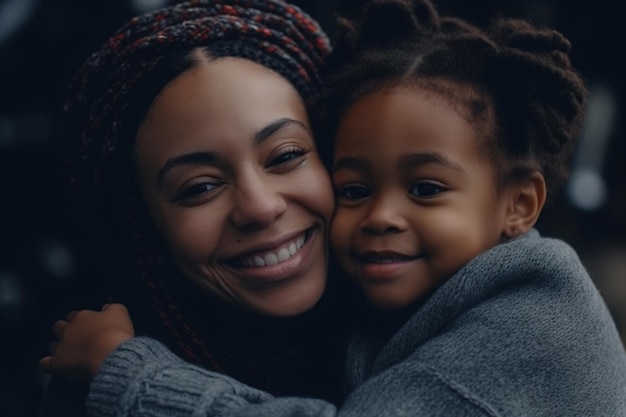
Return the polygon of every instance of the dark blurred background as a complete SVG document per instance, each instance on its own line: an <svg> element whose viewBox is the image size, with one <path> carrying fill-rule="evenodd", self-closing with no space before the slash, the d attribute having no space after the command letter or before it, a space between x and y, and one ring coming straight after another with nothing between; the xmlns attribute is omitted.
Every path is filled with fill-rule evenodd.
<svg viewBox="0 0 626 417"><path fill-rule="evenodd" d="M0 417L35 417L46 378L37 368L37 360L45 354L51 338L50 329L54 320L63 317L69 309L83 307L91 291L89 258L83 253L80 233L71 227L71 212L64 198L61 167L53 155L59 139L59 122L65 88L77 66L118 27L133 15L168 4L168 0L0 0L0 200ZM622 16L615 3L604 0L589 2L571 2L563 0L487 1L440 0L437 4L443 14L457 14L479 24L499 13L530 18L536 22L557 28L573 41L572 59L587 81L591 92L585 127L573 163L571 180L542 216L539 227L544 234L562 238L570 242L579 252L611 310L625 341L626 337L626 210L624 125L625 73L623 52ZM334 33L334 13L353 16L364 2L360 0L326 1L302 0L294 2L318 19L332 37Z"/></svg>

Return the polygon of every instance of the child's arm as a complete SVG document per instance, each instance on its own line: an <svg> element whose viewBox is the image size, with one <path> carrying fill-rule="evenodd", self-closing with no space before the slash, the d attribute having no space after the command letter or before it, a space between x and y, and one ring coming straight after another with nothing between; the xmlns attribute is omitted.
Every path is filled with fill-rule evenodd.
<svg viewBox="0 0 626 417"><path fill-rule="evenodd" d="M91 417L134 416L167 417L202 416L237 417L251 416L260 417L326 417L357 416L366 417L419 415L426 416L441 415L441 405L445 403L447 415L493 416L484 405L473 399L423 364L415 363L401 363L366 381L350 395L339 409L331 403L315 398L277 397L241 383L230 377L185 362L156 340L145 337L134 337L134 331L127 310L119 304L106 306L99 312L87 310L69 314L68 320L55 323L54 332L60 340L49 356L42 359L41 366L46 371L92 380L87 400L87 414Z"/></svg>
<svg viewBox="0 0 626 417"><path fill-rule="evenodd" d="M87 400L87 412L90 417L132 416L165 417L205 416L210 417L381 417L459 415L478 417L493 417L499 414L490 412L490 407L444 378L424 364L416 363L401 363L366 381L348 396L345 402L338 408L329 402L318 399L299 397L276 397L241 383L230 377L187 363L154 339L143 337L135 337L122 344L107 357L100 370L92 382Z"/></svg>
<svg viewBox="0 0 626 417"><path fill-rule="evenodd" d="M134 328L126 307L120 304L105 304L101 311L85 310L69 312L65 320L57 320L53 326L53 333L57 340L51 344L50 355L41 359L39 363L41 369L47 372L56 373L70 377L89 381L95 376L106 357L116 348L125 341L135 336Z"/></svg>
<svg viewBox="0 0 626 417"><path fill-rule="evenodd" d="M91 384L87 402L87 414L91 417L131 417L135 416L150 417L183 417L187 416L226 417L333 417L338 413L335 406L323 400L310 398L277 397L239 382L233 378L186 362L157 340L146 337L134 337L121 345L108 356Z"/></svg>
<svg viewBox="0 0 626 417"><path fill-rule="evenodd" d="M187 363L158 341L145 337L135 337L134 328L126 307L121 304L105 304L101 311L83 310L70 312L65 319L56 321L52 330L56 340L51 344L50 355L43 357L39 363L41 369L47 372L90 382L90 394L87 400L87 414L91 417L148 415L153 416L190 416L202 410L201 415L228 415L252 408L253 414L261 416L287 415L300 416L333 416L336 408L325 401L312 399L297 399L296 410L304 406L307 412L292 414L292 406L285 408L282 400L264 392L247 386L227 376ZM147 415L144 407L153 408Z"/></svg>

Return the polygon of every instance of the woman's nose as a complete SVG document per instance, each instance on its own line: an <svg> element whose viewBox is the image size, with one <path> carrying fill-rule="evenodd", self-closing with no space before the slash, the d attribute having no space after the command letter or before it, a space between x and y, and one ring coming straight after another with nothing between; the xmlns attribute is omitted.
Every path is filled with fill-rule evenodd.
<svg viewBox="0 0 626 417"><path fill-rule="evenodd" d="M231 216L233 224L238 228L244 229L249 228L255 229L268 227L270 225L285 212L287 208L287 203L280 189L280 183L272 179L261 176L257 174L247 175L237 185L235 206Z"/></svg>

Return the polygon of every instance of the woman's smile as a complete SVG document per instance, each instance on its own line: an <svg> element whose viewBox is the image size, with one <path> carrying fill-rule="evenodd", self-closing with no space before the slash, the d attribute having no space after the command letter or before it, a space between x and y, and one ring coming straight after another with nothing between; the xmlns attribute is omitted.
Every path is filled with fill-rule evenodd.
<svg viewBox="0 0 626 417"><path fill-rule="evenodd" d="M240 276L244 279L250 279L271 282L281 281L297 275L308 267L310 263L312 255L311 249L312 245L311 241L319 235L319 228L311 228L303 232L293 235L273 249L268 250L259 248L246 251L247 254L232 258L226 262L228 266L236 270L236 274Z"/></svg>

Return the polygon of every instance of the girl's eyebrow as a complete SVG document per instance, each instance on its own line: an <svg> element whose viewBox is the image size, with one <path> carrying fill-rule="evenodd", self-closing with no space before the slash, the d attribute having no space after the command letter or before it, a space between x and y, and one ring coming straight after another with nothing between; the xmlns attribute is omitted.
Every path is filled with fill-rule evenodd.
<svg viewBox="0 0 626 417"><path fill-rule="evenodd" d="M426 152L424 153L412 153L404 155L400 158L399 165L401 169L410 169L427 164L439 164L451 169L458 171L463 171L462 167L443 155L437 152ZM365 160L355 157L345 157L336 161L333 167L333 171L345 169L359 171L365 171L367 168L367 164Z"/></svg>
<svg viewBox="0 0 626 417"><path fill-rule="evenodd" d="M413 153L404 155L400 159L400 167L404 169L409 169L428 164L438 164L457 171L463 171L462 167L442 154L437 152L426 152L422 153Z"/></svg>
<svg viewBox="0 0 626 417"><path fill-rule="evenodd" d="M186 165L211 165L216 163L219 159L219 154L215 152L205 151L200 151L180 155L170 158L166 162L157 174L157 185L160 186L166 173L177 166ZM309 132L309 128L301 121L290 118L281 118L270 123L259 130L253 136L253 142L256 146L277 132L291 125L296 125Z"/></svg>
<svg viewBox="0 0 626 417"><path fill-rule="evenodd" d="M358 171L365 171L367 168L367 163L363 159L355 157L345 157L337 160L333 165L333 171L338 171L344 169Z"/></svg>

